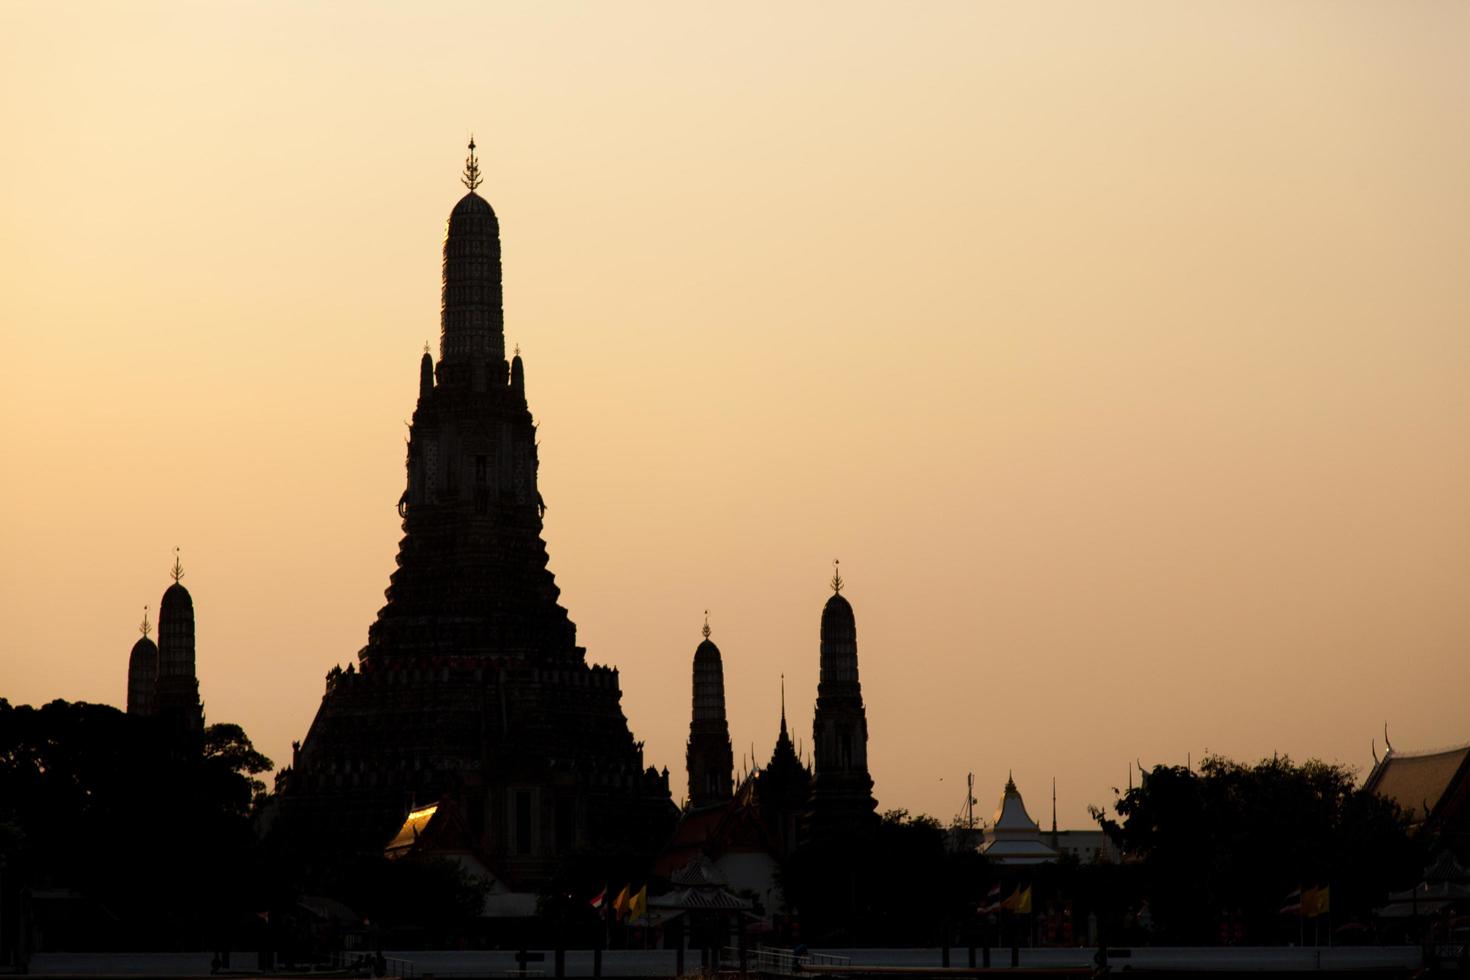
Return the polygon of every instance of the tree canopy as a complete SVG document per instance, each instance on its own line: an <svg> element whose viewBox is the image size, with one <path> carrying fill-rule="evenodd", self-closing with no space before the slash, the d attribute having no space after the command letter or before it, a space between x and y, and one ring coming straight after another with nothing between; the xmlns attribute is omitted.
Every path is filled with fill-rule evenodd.
<svg viewBox="0 0 1470 980"><path fill-rule="evenodd" d="M811 944L860 945L939 944L973 918L974 909L988 887L987 862L975 850L949 848L945 829L934 818L900 809L884 812L870 839L858 847L852 842L815 842L796 851L781 868L781 883L788 903L799 912L803 941Z"/></svg>
<svg viewBox="0 0 1470 980"><path fill-rule="evenodd" d="M1124 853L1126 874L1121 877L1113 900L1138 908L1147 903L1147 921L1160 938L1183 942L1214 942L1223 916L1239 919L1256 942L1295 937L1297 923L1280 915L1289 894L1299 888L1330 887L1331 905L1338 922L1365 913L1423 866L1408 833L1405 816L1390 802L1357 788L1354 773L1346 767L1313 760L1299 765L1282 756L1249 765L1212 755L1197 768L1161 765L1144 774L1140 785L1118 795L1113 807L1116 820L1096 807L1093 812Z"/></svg>
<svg viewBox="0 0 1470 980"><path fill-rule="evenodd" d="M49 941L74 947L163 947L208 945L219 933L254 915L260 884L252 812L263 788L256 776L272 767L237 725L215 725L197 734L158 720L130 716L110 706L57 700L41 707L15 706L0 698L0 844L10 891L22 886L59 895L67 910L47 925Z"/></svg>

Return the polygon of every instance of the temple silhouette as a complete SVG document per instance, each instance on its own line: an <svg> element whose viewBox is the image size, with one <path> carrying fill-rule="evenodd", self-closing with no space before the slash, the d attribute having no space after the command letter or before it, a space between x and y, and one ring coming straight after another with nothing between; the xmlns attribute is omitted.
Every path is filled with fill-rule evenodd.
<svg viewBox="0 0 1470 980"><path fill-rule="evenodd" d="M518 349L507 357L502 301L501 246L496 212L478 192L481 176L472 139L462 179L468 190L450 212L443 250L441 333L437 364L427 345L418 365L418 395L408 438L405 487L396 504L404 530L385 600L354 663L330 670L316 717L279 777L274 833L305 854L472 857L477 876L492 878L488 914L526 914L528 895L549 885L573 854L627 855L665 877L711 873L765 895L772 908L781 905L776 868L797 849L813 842L859 842L878 824L867 761L867 722L858 675L855 617L836 570L820 622L820 681L814 714L813 765L802 763L787 729L783 683L781 725L768 766L751 763L737 784L726 712L723 666L707 620L693 660L692 714L686 756L690 796L682 809L672 803L668 771L648 765L622 711L618 670L589 663L548 565L535 424L528 405L525 362Z"/></svg>
<svg viewBox="0 0 1470 980"><path fill-rule="evenodd" d="M126 710L128 714L162 718L191 731L203 731L204 718L196 671L195 616L192 597L181 581L184 571L176 550L175 561L171 573L173 582L166 590L160 602L157 645L149 636L151 628L146 606L139 636L129 655Z"/></svg>
<svg viewBox="0 0 1470 980"><path fill-rule="evenodd" d="M799 849L813 845L847 849L854 854L870 844L878 822L867 760L867 721L859 680L855 614L849 601L841 593L845 583L836 569L830 582L833 592L822 609L819 637L820 671L813 725L813 765L804 764L789 734L783 677L779 731L769 761L761 766L751 757L748 770L736 781L728 731L721 652L711 639L707 620L693 658L691 722L686 759L689 795L673 834L654 862L654 874L674 883L669 892L650 901L678 909L679 882L697 877L757 898L768 914L788 911L780 868Z"/></svg>
<svg viewBox="0 0 1470 980"><path fill-rule="evenodd" d="M666 836L676 814L666 774L647 765L620 706L618 670L589 664L550 570L541 528L545 506L538 491L536 427L527 403L525 362L518 352L506 360L498 218L478 191L481 176L472 140L463 178L468 191L451 210L444 246L440 347L437 365L426 347L419 365L419 389L408 440L405 489L397 503L404 530L386 598L354 665L331 670L318 712L281 781L281 829L293 839L339 850L381 852L411 808L445 801L457 810L502 886L518 890L534 889L548 882L560 858L578 849L651 853Z"/></svg>

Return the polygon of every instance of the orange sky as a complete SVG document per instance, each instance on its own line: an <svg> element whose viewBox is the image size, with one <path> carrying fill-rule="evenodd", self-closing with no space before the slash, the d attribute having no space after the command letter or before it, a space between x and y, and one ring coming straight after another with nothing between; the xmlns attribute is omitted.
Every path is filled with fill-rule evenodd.
<svg viewBox="0 0 1470 980"><path fill-rule="evenodd" d="M311 721L326 671L360 649L394 565L405 434L423 341L437 337L440 246L468 131L474 129L504 238L507 340L522 345L541 449L551 564L591 660L620 666L631 727L682 790L690 663L705 608L724 654L736 755L769 756L783 671L794 730L809 742L819 613L835 556L854 602L879 804L953 816L971 769L987 817L1010 768L1040 820L1053 774L1067 825L1125 781L1129 762L1285 752L1364 765L1385 718L1400 749L1470 740L1463 699L1470 676L1470 7L1459 3L789 5L437 5L428 14L399 4L5 4L0 13L0 308L8 369L0 400L6 462L0 485L0 697L123 702L127 653L144 603L157 604L176 543L198 608L199 670L209 719L239 721L278 762Z"/></svg>

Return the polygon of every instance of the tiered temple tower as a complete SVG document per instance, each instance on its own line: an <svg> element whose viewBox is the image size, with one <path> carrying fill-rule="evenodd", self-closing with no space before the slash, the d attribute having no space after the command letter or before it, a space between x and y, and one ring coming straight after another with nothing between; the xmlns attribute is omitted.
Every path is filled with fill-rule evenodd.
<svg viewBox="0 0 1470 980"><path fill-rule="evenodd" d="M844 583L838 570L831 581L833 592L822 612L820 632L820 673L814 723L814 769L807 829L809 840L831 840L865 832L875 825L875 803L867 761L867 724L858 671L855 619L851 605L841 593Z"/></svg>
<svg viewBox="0 0 1470 980"><path fill-rule="evenodd" d="M132 648L129 659L126 710L128 714L147 717L153 715L158 672L158 648L149 635L151 628L146 607L143 620L139 627L141 635Z"/></svg>
<svg viewBox="0 0 1470 980"><path fill-rule="evenodd" d="M174 581L164 593L159 610L156 683L151 704L151 713L195 732L202 731L204 724L203 707L200 699L196 668L195 615L191 594L181 583L184 571L176 550L175 562L171 574Z"/></svg>
<svg viewBox="0 0 1470 980"><path fill-rule="evenodd" d="M444 247L440 355L437 366L426 348L418 369L418 398L409 433L406 487L398 503L404 533L384 604L354 667L330 672L322 704L284 782L283 827L328 846L370 851L384 847L410 806L453 797L495 870L513 887L534 887L550 879L559 858L579 846L636 848L656 842L673 820L667 775L646 767L622 712L617 670L588 664L551 573L541 532L544 507L537 486L536 428L527 405L523 358L505 359L498 217L476 190L481 180L472 140L463 180L469 191L451 211Z"/></svg>
<svg viewBox="0 0 1470 980"><path fill-rule="evenodd" d="M733 790L733 752L727 723L721 656L719 649L709 638L711 633L707 619L703 629L704 640L697 647L693 660L693 698L691 722L686 758L689 786L688 806L698 808L729 801Z"/></svg>

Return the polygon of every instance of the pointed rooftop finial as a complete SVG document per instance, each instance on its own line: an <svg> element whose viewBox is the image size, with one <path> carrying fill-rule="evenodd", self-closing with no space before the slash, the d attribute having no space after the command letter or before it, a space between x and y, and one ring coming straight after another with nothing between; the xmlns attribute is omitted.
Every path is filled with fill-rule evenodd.
<svg viewBox="0 0 1470 980"><path fill-rule="evenodd" d="M151 631L151 625L149 621L148 612L149 607L145 604L144 611L144 616L139 628L141 633L144 638L148 637Z"/></svg>
<svg viewBox="0 0 1470 980"><path fill-rule="evenodd" d="M423 349L423 354L431 354L431 349L430 344L428 340L426 340Z"/></svg>
<svg viewBox="0 0 1470 980"><path fill-rule="evenodd" d="M479 170L477 158L475 152L476 144L472 133L468 145L469 154L466 159L465 170L461 178L462 182L472 193L482 182Z"/></svg>
<svg viewBox="0 0 1470 980"><path fill-rule="evenodd" d="M514 348L513 357L519 357L521 353L520 345L517 343Z"/></svg>
<svg viewBox="0 0 1470 980"><path fill-rule="evenodd" d="M175 550L175 561L170 573L175 583L178 583L184 575L184 570L181 563L180 550L176 545Z"/></svg>
<svg viewBox="0 0 1470 980"><path fill-rule="evenodd" d="M784 671L781 675L781 703L780 726L779 739L789 741L789 738L786 715L784 689Z"/></svg>
<svg viewBox="0 0 1470 980"><path fill-rule="evenodd" d="M707 641L710 636L712 631L709 625L708 619L709 611L705 609L705 615L704 624L702 628L702 634Z"/></svg>
<svg viewBox="0 0 1470 980"><path fill-rule="evenodd" d="M836 595L840 593L845 584L840 574L840 560L834 559L834 574L829 584Z"/></svg>

